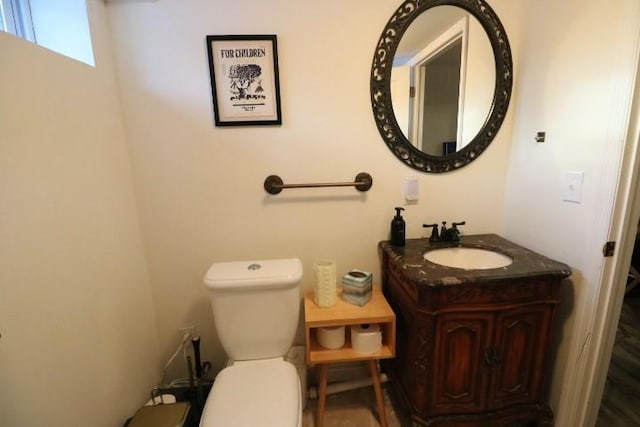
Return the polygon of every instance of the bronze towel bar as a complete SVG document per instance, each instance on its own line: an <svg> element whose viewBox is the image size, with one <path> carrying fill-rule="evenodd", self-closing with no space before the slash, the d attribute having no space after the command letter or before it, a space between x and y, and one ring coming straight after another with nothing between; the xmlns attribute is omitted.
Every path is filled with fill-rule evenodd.
<svg viewBox="0 0 640 427"><path fill-rule="evenodd" d="M284 184L281 178L276 175L271 175L266 178L264 182L264 188L266 192L273 195L278 194L285 188L305 188L328 187L336 187L353 186L361 192L368 191L372 186L373 181L371 175L365 172L362 172L357 175L354 182L315 183L293 184Z"/></svg>

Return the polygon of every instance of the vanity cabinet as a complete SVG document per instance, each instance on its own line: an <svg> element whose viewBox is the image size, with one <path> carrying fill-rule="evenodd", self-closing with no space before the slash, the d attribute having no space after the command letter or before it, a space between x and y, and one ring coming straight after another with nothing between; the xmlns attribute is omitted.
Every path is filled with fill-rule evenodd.
<svg viewBox="0 0 640 427"><path fill-rule="evenodd" d="M504 426L553 425L553 414L543 399L555 308L560 301L559 290L562 279L571 273L567 266L521 248L495 235L483 235L481 241L486 245L490 243L514 259L513 266L479 272L448 268L425 261L421 255L431 247L425 239L416 239L401 250L381 242L384 293L396 314L396 358L385 364L396 393L409 411L415 426ZM479 244L475 236L468 236L466 245Z"/></svg>

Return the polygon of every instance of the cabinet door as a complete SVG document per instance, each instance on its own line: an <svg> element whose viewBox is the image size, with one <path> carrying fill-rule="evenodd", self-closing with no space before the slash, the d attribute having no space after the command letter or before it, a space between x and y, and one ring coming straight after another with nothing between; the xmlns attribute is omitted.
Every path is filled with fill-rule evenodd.
<svg viewBox="0 0 640 427"><path fill-rule="evenodd" d="M494 314L489 312L478 312L476 313L450 313L439 316L436 325L435 354L433 370L433 396L431 407L427 409L432 414L455 413L484 410L486 406L486 393L488 382L489 369L485 364L485 351L490 348Z"/></svg>
<svg viewBox="0 0 640 427"><path fill-rule="evenodd" d="M492 368L493 372L489 392L488 409L494 409L518 403L533 401L538 398L542 387L543 377L552 311L551 307L547 305L539 305L509 310L498 314L496 324L496 332L492 357Z"/></svg>

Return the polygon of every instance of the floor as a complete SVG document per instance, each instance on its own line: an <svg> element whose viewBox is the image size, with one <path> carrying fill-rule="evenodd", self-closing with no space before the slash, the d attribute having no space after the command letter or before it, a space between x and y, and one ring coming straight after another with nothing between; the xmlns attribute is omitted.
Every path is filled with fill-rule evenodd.
<svg viewBox="0 0 640 427"><path fill-rule="evenodd" d="M325 413L324 423L323 427L380 427L378 419L374 388L370 386L354 390L328 395ZM388 427L401 427L411 425L406 421L402 422L402 416L396 413L390 399L386 387L383 388L385 400L386 414ZM303 415L303 427L316 427L317 405L317 400L309 400Z"/></svg>
<svg viewBox="0 0 640 427"><path fill-rule="evenodd" d="M623 306L604 392L596 427L625 427L640 426L640 287L637 287L626 296Z"/></svg>

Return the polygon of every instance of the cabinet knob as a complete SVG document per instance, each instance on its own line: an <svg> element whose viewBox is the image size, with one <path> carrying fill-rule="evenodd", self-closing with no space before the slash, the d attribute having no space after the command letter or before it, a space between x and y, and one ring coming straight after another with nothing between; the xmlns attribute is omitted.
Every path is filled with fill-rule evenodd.
<svg viewBox="0 0 640 427"><path fill-rule="evenodd" d="M495 349L494 347L493 358L495 367L496 366L500 366L502 362L502 360L500 350L497 346Z"/></svg>
<svg viewBox="0 0 640 427"><path fill-rule="evenodd" d="M499 347L495 347L493 348L486 348L484 352L483 362L485 366L489 369L493 369L496 367L501 365L502 361Z"/></svg>
<svg viewBox="0 0 640 427"><path fill-rule="evenodd" d="M483 360L485 367L489 368L490 369L492 368L493 360L492 355L492 351L490 348L486 348L484 352L484 356Z"/></svg>

